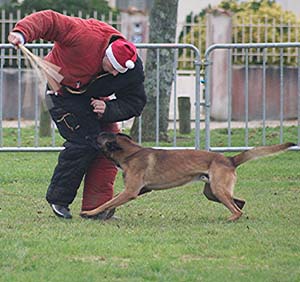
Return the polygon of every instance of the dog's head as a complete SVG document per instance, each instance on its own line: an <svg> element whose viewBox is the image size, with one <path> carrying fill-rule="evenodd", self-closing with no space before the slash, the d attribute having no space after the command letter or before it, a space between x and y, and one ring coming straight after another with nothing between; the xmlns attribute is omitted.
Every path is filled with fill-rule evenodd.
<svg viewBox="0 0 300 282"><path fill-rule="evenodd" d="M130 136L120 133L116 134L109 132L103 132L99 134L97 138L97 143L101 151L105 154L109 156L111 156L111 154L123 150L121 143L119 139L127 139L131 140Z"/></svg>

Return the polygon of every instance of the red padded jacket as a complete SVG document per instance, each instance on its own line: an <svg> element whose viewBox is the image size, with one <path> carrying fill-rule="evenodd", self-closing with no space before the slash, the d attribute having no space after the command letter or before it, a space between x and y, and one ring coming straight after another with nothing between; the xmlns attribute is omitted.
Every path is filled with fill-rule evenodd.
<svg viewBox="0 0 300 282"><path fill-rule="evenodd" d="M54 47L45 59L62 68L60 72L64 77L62 84L74 88L78 88L89 83L102 69L101 63L110 40L112 36L116 36L124 38L122 34L111 26L105 23L95 19L83 19L64 15L51 10L45 10L30 15L19 21L13 30L14 31L22 32L26 43L41 38L50 41L54 41Z"/></svg>

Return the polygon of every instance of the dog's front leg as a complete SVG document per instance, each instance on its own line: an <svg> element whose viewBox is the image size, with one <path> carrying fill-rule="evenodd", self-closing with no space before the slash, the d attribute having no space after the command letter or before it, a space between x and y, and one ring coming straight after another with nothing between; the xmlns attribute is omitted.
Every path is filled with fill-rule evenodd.
<svg viewBox="0 0 300 282"><path fill-rule="evenodd" d="M106 210L112 209L117 207L137 197L137 193L134 193L134 194L129 191L125 189L125 190L120 193L112 199L111 200L96 208L92 210L87 211L83 211L82 210L81 215L86 215L91 216L96 215Z"/></svg>

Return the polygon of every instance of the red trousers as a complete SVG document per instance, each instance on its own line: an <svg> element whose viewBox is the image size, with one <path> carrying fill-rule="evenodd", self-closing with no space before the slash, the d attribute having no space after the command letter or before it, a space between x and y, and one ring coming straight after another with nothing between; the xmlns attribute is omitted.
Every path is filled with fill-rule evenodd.
<svg viewBox="0 0 300 282"><path fill-rule="evenodd" d="M82 211L89 210L93 209L103 204L109 200L113 198L114 184L115 178L117 173L117 169L113 162L101 154L100 154L90 165L84 179L84 183L82 203ZM103 131L112 132L116 133L120 131L116 122L111 124L107 124L103 127Z"/></svg>

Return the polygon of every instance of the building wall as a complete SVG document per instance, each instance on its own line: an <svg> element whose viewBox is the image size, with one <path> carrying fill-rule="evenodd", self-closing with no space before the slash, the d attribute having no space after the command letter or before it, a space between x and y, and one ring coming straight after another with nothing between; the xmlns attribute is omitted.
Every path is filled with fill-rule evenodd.
<svg viewBox="0 0 300 282"><path fill-rule="evenodd" d="M276 0L277 3L282 4L280 5L284 8L283 9L294 12L297 16L298 17L300 18L300 1L298 0Z"/></svg>

